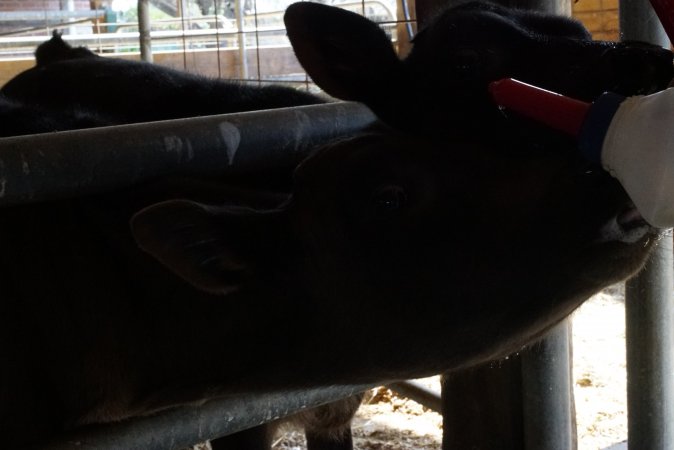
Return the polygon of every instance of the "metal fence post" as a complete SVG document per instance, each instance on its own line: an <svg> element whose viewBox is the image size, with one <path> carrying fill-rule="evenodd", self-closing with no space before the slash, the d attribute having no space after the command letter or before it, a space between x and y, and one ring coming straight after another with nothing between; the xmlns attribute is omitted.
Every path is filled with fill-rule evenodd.
<svg viewBox="0 0 674 450"><path fill-rule="evenodd" d="M544 339L505 361L471 370L446 373L443 383L443 417L445 421L443 439L443 450L464 448L492 448L538 450L571 450L577 447L575 416L571 375L571 359L570 324L566 320L552 330ZM567 0L546 1L538 0L504 0L499 2L506 6L533 9L553 14L571 14L571 3ZM477 428L466 425L471 418L478 423L488 425ZM496 402L496 391L501 394ZM473 414L469 419L465 414Z"/></svg>
<svg viewBox="0 0 674 450"><path fill-rule="evenodd" d="M150 32L151 28L149 0L138 0L137 4L139 31L139 38L141 57L141 61L153 62L153 58L151 46L151 37Z"/></svg>
<svg viewBox="0 0 674 450"><path fill-rule="evenodd" d="M659 243L646 267L639 275L626 283L627 394L628 412L628 445L630 449L671 450L674 446L674 318L672 237L668 233ZM669 40L650 4L645 0L620 0L620 17L621 39L645 41L669 47Z"/></svg>
<svg viewBox="0 0 674 450"><path fill-rule="evenodd" d="M626 284L627 395L628 415L628 448L651 450L671 450L674 446L674 359L672 355L674 348L674 304L672 300L673 280L672 276L673 256L672 236L668 234L658 243L658 247L652 256L643 272Z"/></svg>
<svg viewBox="0 0 674 450"><path fill-rule="evenodd" d="M558 325L543 339L522 353L522 391L524 442L524 448L528 450L570 450L577 447L576 436L575 410L572 377L571 322L567 319Z"/></svg>

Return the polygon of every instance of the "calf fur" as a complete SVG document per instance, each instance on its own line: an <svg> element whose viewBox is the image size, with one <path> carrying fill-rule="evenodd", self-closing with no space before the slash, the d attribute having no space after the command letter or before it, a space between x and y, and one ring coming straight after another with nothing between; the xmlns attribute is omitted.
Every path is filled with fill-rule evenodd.
<svg viewBox="0 0 674 450"><path fill-rule="evenodd" d="M287 14L289 33L302 64L329 93L365 102L394 128L365 134L321 148L295 171L293 194L274 207L228 194L192 189L188 183L152 183L109 194L12 208L0 216L1 337L0 422L7 446L47 439L69 428L134 417L223 395L340 383L379 383L434 374L509 354L541 335L598 290L639 270L658 234L633 215L633 205L617 182L579 159L571 142L525 121L504 115L486 100L486 85L492 77L515 76L550 88L567 79L566 94L598 95L635 71L639 84L621 89L627 94L663 88L671 77L671 53L642 45L619 51L615 43L595 43L580 35L565 36L579 25L564 19L547 40L561 43L527 55L498 46L513 39L536 46L545 38L540 16L512 12L481 3L446 11L418 37L411 55L403 61L391 59L391 45L373 23L335 8L307 3L291 7ZM435 80L447 61L466 61L465 52L498 56L469 69L480 82L464 77L456 83L438 83L434 98L422 80ZM427 38L459 27L475 36L455 51L451 43ZM401 101L381 106L401 79L412 83ZM494 19L500 25L484 41L475 35ZM636 68L626 63L637 55L647 66ZM587 74L587 79L560 76L562 72ZM583 58L587 50L609 58ZM571 47L578 49L579 58L565 57ZM413 109L416 94L425 100Z"/></svg>
<svg viewBox="0 0 674 450"><path fill-rule="evenodd" d="M21 73L6 83L0 91L7 99L33 106L56 111L66 108L81 111L93 111L108 124L120 124L144 122L304 105L324 103L323 99L303 91L278 85L258 86L232 81L210 78L149 63L113 58L100 57L82 47L71 48L57 32L51 39L36 49L36 66Z"/></svg>

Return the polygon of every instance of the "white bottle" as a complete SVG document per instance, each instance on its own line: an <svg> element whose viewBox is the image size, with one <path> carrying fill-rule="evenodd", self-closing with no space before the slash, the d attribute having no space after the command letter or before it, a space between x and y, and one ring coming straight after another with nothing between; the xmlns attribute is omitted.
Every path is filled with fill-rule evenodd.
<svg viewBox="0 0 674 450"><path fill-rule="evenodd" d="M585 156L600 163L605 170L618 179L645 220L651 225L661 228L669 228L674 226L674 87L651 95L623 98L614 94L605 94L591 106L579 136L579 145Z"/></svg>

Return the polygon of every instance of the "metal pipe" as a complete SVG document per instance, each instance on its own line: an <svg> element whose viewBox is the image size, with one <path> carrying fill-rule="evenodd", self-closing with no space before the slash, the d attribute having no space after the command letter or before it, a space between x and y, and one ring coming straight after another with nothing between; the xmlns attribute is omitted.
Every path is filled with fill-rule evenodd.
<svg viewBox="0 0 674 450"><path fill-rule="evenodd" d="M628 423L628 447L634 449L671 450L674 446L674 301L672 297L674 282L671 234L662 239L642 272L626 284L627 395ZM620 0L620 32L622 40L641 40L665 47L669 47L669 40L654 11L647 0Z"/></svg>
<svg viewBox="0 0 674 450"><path fill-rule="evenodd" d="M100 9L98 10L82 10L66 11L62 10L40 11L3 11L0 15L0 22L11 21L40 21L49 20L47 21L57 20L61 21L74 18L88 18L92 19L97 18L104 18L105 14L104 10Z"/></svg>
<svg viewBox="0 0 674 450"><path fill-rule="evenodd" d="M571 376L570 322L566 320L554 328L546 337L522 353L523 421L525 449L530 450L570 450L575 448L575 423Z"/></svg>
<svg viewBox="0 0 674 450"><path fill-rule="evenodd" d="M620 36L621 40L638 40L669 48L669 40L666 33L659 20L657 15L647 0L620 0L619 5L619 16Z"/></svg>
<svg viewBox="0 0 674 450"><path fill-rule="evenodd" d="M642 273L626 284L627 398L628 420L628 447L638 449L661 450L670 450L674 448L674 302L672 298L674 287L672 268L674 264L672 238L670 233L658 242L658 246Z"/></svg>
<svg viewBox="0 0 674 450"><path fill-rule="evenodd" d="M650 0L650 3L657 15L663 27L669 38L670 42L674 42L674 1L670 0Z"/></svg>
<svg viewBox="0 0 674 450"><path fill-rule="evenodd" d="M567 320L557 326L546 337L495 368L481 367L472 372L461 371L447 374L443 383L445 431L443 435L443 449L466 448L493 448L539 450L570 450L576 448L575 406L573 400L571 377L571 346L568 330L570 325ZM545 1L541 0L512 0L507 5L550 13L570 15L571 5L568 0ZM477 425L466 426L465 411L469 411ZM424 3L432 3L437 0L425 0ZM499 392L498 402L493 399Z"/></svg>
<svg viewBox="0 0 674 450"><path fill-rule="evenodd" d="M219 173L225 175L249 174L277 168L292 168L317 145L336 138L351 135L374 123L377 118L364 106L357 103L333 103L320 105L204 117L14 137L0 139L0 206L108 191L127 186L156 176L174 173L189 174Z"/></svg>
<svg viewBox="0 0 674 450"><path fill-rule="evenodd" d="M70 12L75 11L75 7L74 0L61 0L59 1L60 5L60 9L63 11L67 11ZM68 29L67 34L75 34L75 27L70 26ZM70 23L70 19L66 21Z"/></svg>
<svg viewBox="0 0 674 450"><path fill-rule="evenodd" d="M138 0L137 5L138 17L139 39L141 60L151 63L153 62L152 48L150 10L149 0Z"/></svg>
<svg viewBox="0 0 674 450"><path fill-rule="evenodd" d="M61 10L68 11L74 11L75 7L74 0L59 0L60 8Z"/></svg>
<svg viewBox="0 0 674 450"><path fill-rule="evenodd" d="M571 322L567 319L551 330L544 338L521 353L522 369L522 411L524 448L528 450L572 450L577 449L575 408L572 384L572 366L570 333ZM512 0L509 5L557 15L572 16L571 0Z"/></svg>
<svg viewBox="0 0 674 450"><path fill-rule="evenodd" d="M249 71L247 58L246 45L244 30L244 13L242 0L235 0L234 5L236 22L238 49L240 66L239 72L241 79L248 79L249 75Z"/></svg>
<svg viewBox="0 0 674 450"><path fill-rule="evenodd" d="M353 385L252 395L239 395L210 401L198 407L182 407L155 415L121 422L91 427L60 437L51 443L29 449L54 450L165 450L189 447L198 443L244 430L288 415L299 411L350 396L374 387L369 385Z"/></svg>
<svg viewBox="0 0 674 450"><path fill-rule="evenodd" d="M424 406L436 412L441 413L442 409L442 401L440 393L426 387L419 382L411 381L403 381L388 385L387 387L399 394L407 398L411 399Z"/></svg>

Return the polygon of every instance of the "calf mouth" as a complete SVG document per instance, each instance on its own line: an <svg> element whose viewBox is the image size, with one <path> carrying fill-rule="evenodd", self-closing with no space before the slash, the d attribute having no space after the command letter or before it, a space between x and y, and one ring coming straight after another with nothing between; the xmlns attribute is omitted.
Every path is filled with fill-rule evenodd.
<svg viewBox="0 0 674 450"><path fill-rule="evenodd" d="M613 216L601 226L598 237L595 243L621 242L625 244L634 244L643 240L649 235L654 235L658 234L658 230L647 223L633 204L629 203L627 206Z"/></svg>

